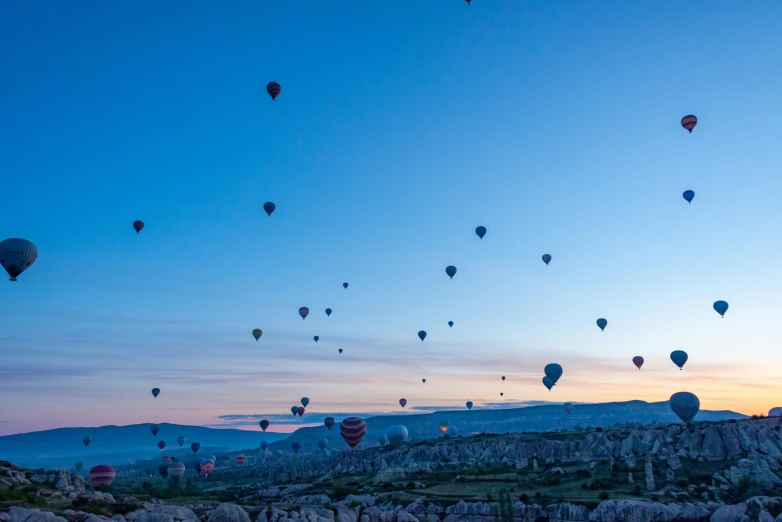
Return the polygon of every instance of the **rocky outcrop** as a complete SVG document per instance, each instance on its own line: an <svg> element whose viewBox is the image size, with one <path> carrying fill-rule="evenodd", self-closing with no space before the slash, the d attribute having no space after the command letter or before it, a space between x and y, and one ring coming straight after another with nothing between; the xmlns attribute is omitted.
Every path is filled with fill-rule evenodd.
<svg viewBox="0 0 782 522"><path fill-rule="evenodd" d="M213 510L208 519L208 522L250 522L250 519L247 513L238 505L228 503L224 503L219 505Z"/></svg>

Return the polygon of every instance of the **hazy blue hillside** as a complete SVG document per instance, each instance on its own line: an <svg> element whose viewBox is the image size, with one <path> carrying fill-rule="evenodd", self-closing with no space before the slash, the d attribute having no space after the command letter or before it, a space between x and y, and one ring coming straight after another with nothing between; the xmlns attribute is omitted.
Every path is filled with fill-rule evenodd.
<svg viewBox="0 0 782 522"><path fill-rule="evenodd" d="M106 426L95 428L62 428L0 437L0 458L25 467L46 467L51 468L71 465L80 459L88 466L102 463L117 464L155 458L162 454L156 445L159 440L167 441L166 454L183 455L191 453L189 447L191 442L199 442L201 446L200 454L212 448L218 449L222 452L232 449L257 448L262 440L271 442L284 438L288 435L231 429L214 429L196 426L187 426L163 423L157 436L153 436L147 424L120 426ZM180 435L188 439L182 448L178 447L176 440ZM93 438L88 448L83 445L82 438L87 435Z"/></svg>
<svg viewBox="0 0 782 522"><path fill-rule="evenodd" d="M468 435L472 432L503 433L510 432L551 431L564 428L571 429L575 426L607 427L619 423L648 423L653 421L666 424L680 421L672 412L667 402L648 403L644 401L629 401L624 402L593 404L577 404L569 416L564 410L562 404L536 406L508 409L482 409L446 411L423 414L386 415L366 418L367 432L363 444L375 444L378 435L383 434L390 425L402 424L407 427L411 438L420 439L442 436L440 426L441 420L448 420L450 426L456 426L459 435ZM325 426L302 428L293 433L288 439L270 444L270 448L291 451L291 443L296 440L302 444L302 451L315 451L318 440L324 437L328 439L330 448L342 449L347 447L339 433L339 425L329 431ZM695 421L714 421L746 418L746 416L732 411L716 411L700 410Z"/></svg>

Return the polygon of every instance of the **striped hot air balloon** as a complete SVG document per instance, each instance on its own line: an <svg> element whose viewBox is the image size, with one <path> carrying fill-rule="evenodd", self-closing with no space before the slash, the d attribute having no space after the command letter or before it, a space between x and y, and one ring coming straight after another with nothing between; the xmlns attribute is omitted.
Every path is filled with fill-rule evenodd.
<svg viewBox="0 0 782 522"><path fill-rule="evenodd" d="M29 241L19 238L9 238L0 242L0 263L10 276L10 281L17 281L17 277L28 268L36 261L38 254L36 246Z"/></svg>
<svg viewBox="0 0 782 522"><path fill-rule="evenodd" d="M88 476L90 483L93 487L103 486L107 486L111 484L115 477L115 472L114 468L108 465L98 465L91 469Z"/></svg>
<svg viewBox="0 0 782 522"><path fill-rule="evenodd" d="M682 127L689 131L691 133L698 121L696 116L692 115L687 115L681 119L681 123Z"/></svg>
<svg viewBox="0 0 782 522"><path fill-rule="evenodd" d="M363 439L366 433L366 424L360 417L347 417L340 425L340 433L342 437L351 449L355 449Z"/></svg>
<svg viewBox="0 0 782 522"><path fill-rule="evenodd" d="M236 456L236 461L238 465L244 465L247 459L245 455L241 453Z"/></svg>
<svg viewBox="0 0 782 522"><path fill-rule="evenodd" d="M133 226L134 230L138 233L143 229L145 225L143 221L139 220L137 220L133 222Z"/></svg>
<svg viewBox="0 0 782 522"><path fill-rule="evenodd" d="M267 93L271 96L274 101L281 92L281 86L276 82L271 82L267 84Z"/></svg>
<svg viewBox="0 0 782 522"><path fill-rule="evenodd" d="M168 468L168 473L169 477L180 477L184 475L186 470L185 464L181 462L173 462Z"/></svg>
<svg viewBox="0 0 782 522"><path fill-rule="evenodd" d="M634 365L640 370L642 366L644 363L644 358L640 356L634 356L632 360Z"/></svg>

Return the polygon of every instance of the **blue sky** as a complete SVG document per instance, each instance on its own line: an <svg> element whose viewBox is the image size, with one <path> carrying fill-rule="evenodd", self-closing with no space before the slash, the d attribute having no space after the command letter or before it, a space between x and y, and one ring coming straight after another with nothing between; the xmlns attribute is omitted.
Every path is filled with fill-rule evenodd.
<svg viewBox="0 0 782 522"><path fill-rule="evenodd" d="M781 330L779 159L781 4L770 2L535 2L456 0L437 2L194 3L187 5L19 2L0 5L0 173L0 237L26 237L39 247L39 260L17 283L0 285L0 433L59 426L157 421L211 425L218 416L283 413L304 394L313 400L307 411L389 411L403 395L413 404L447 406L505 400L664 400L680 389L698 393L704 408L756 413L778 405ZM540 383L544 364L562 363L565 375L551 394ZM691 359L680 373L667 358L673 349L687 350ZM690 112L700 119L692 135L680 128L679 119ZM283 92L273 103L264 90L269 80L281 83ZM710 308L720 298L732 305L724 321ZM647 358L641 374L630 363L635 354ZM278 207L271 219L260 208L271 199ZM687 188L697 193L690 206L680 196ZM139 236L130 227L136 218L147 224ZM313 310L305 322L296 313L301 305ZM482 242L473 232L479 224L489 229ZM604 333L594 325L598 316L610 321ZM459 269L453 281L443 271L450 263ZM249 333L256 327L265 331L257 344ZM548 268L539 258L546 252L554 257ZM430 334L422 344L415 335L422 328Z"/></svg>

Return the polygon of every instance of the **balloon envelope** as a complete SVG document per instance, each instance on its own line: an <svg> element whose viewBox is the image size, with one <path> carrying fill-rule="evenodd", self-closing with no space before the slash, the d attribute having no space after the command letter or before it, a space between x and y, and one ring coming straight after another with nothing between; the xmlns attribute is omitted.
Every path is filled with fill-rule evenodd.
<svg viewBox="0 0 782 522"><path fill-rule="evenodd" d="M607 325L607 320L603 318L601 318L597 320L596 323L599 328L604 331L604 330Z"/></svg>
<svg viewBox="0 0 782 522"><path fill-rule="evenodd" d="M573 409L573 404L570 402L566 402L564 405L564 410L568 413L566 414L570 414Z"/></svg>
<svg viewBox="0 0 782 522"><path fill-rule="evenodd" d="M272 216L271 215L274 211L276 209L276 205L272 202L265 202L263 206L264 211L266 212L268 216Z"/></svg>
<svg viewBox="0 0 782 522"><path fill-rule="evenodd" d="M268 420L264 419L259 422L259 425L262 429L264 432L269 427L270 423Z"/></svg>
<svg viewBox="0 0 782 522"><path fill-rule="evenodd" d="M246 457L244 454L240 453L241 454L237 454L236 458L236 462L238 465L242 465L246 463Z"/></svg>
<svg viewBox="0 0 782 522"><path fill-rule="evenodd" d="M422 330L418 332L418 336L422 342L423 342L427 335L428 334L424 331Z"/></svg>
<svg viewBox="0 0 782 522"><path fill-rule="evenodd" d="M690 190L687 190L683 192L682 196L689 204L694 199L695 195L694 191Z"/></svg>
<svg viewBox="0 0 782 522"><path fill-rule="evenodd" d="M252 333L253 337L257 340L256 341L262 336L262 330L260 329L254 329Z"/></svg>
<svg viewBox="0 0 782 522"><path fill-rule="evenodd" d="M447 266L445 270L447 275L451 278L454 276L457 270L455 266Z"/></svg>
<svg viewBox="0 0 782 522"><path fill-rule="evenodd" d="M298 417L302 417L305 412L305 408L300 406L300 407L297 408L297 414L300 416Z"/></svg>
<svg viewBox="0 0 782 522"><path fill-rule="evenodd" d="M158 388L153 388L151 391L153 395L155 398L159 395L160 391L160 389Z"/></svg>
<svg viewBox="0 0 782 522"><path fill-rule="evenodd" d="M388 437L384 434L380 434L377 438L378 442L381 446L385 446L389 441Z"/></svg>
<svg viewBox="0 0 782 522"><path fill-rule="evenodd" d="M697 123L697 117L693 115L687 115L681 119L681 123L682 127L689 131L691 133Z"/></svg>
<svg viewBox="0 0 782 522"><path fill-rule="evenodd" d="M303 406L306 407L307 407L310 401L308 397L302 397L300 401Z"/></svg>
<svg viewBox="0 0 782 522"><path fill-rule="evenodd" d="M426 379L424 377L422 380L422 383L426 383Z"/></svg>
<svg viewBox="0 0 782 522"><path fill-rule="evenodd" d="M399 404L404 408L406 406L407 402L408 401L404 398L400 398L399 400Z"/></svg>
<svg viewBox="0 0 782 522"><path fill-rule="evenodd" d="M326 315L329 316L331 315L332 311L332 309L328 308L325 311Z"/></svg>
<svg viewBox="0 0 782 522"><path fill-rule="evenodd" d="M184 475L186 470L185 464L181 462L174 462L168 466L168 475L171 477L180 477Z"/></svg>
<svg viewBox="0 0 782 522"><path fill-rule="evenodd" d="M634 356L632 360L633 364L640 370L642 366L644 363L644 358L640 356Z"/></svg>
<svg viewBox="0 0 782 522"><path fill-rule="evenodd" d="M440 423L440 428L442 432L444 432L448 429L449 425L449 421L447 420L442 420Z"/></svg>
<svg viewBox="0 0 782 522"><path fill-rule="evenodd" d="M317 336L314 336L314 341L317 342L319 341L319 336L315 335Z"/></svg>
<svg viewBox="0 0 782 522"><path fill-rule="evenodd" d="M482 239L485 235L487 231L486 227L482 226L478 226L475 230L475 233Z"/></svg>
<svg viewBox="0 0 782 522"><path fill-rule="evenodd" d="M159 433L160 429L159 425L157 424L151 424L150 426L150 430L153 435L154 436L155 436Z"/></svg>
<svg viewBox="0 0 782 522"><path fill-rule="evenodd" d="M200 468L200 472L206 475L207 475L213 470L215 466L215 462L214 462L210 460L205 460L207 461L202 460L201 463Z"/></svg>
<svg viewBox="0 0 782 522"><path fill-rule="evenodd" d="M673 412L685 423L690 422L697 414L699 410L700 404L698 397L690 392L678 392L673 394L669 400L669 404Z"/></svg>
<svg viewBox="0 0 782 522"><path fill-rule="evenodd" d="M339 348L341 349L338 350L340 354L343 353L343 349Z"/></svg>
<svg viewBox="0 0 782 522"><path fill-rule="evenodd" d="M298 442L293 442L291 446L294 453L296 454L300 451L301 447L301 444Z"/></svg>
<svg viewBox="0 0 782 522"><path fill-rule="evenodd" d="M83 437L82 441L85 446L85 447L90 445L89 444L92 442L92 438L90 436L86 436L84 437Z"/></svg>
<svg viewBox="0 0 782 522"><path fill-rule="evenodd" d="M306 307L301 307L299 310L299 315L303 318L301 319L305 319L309 313L309 309Z"/></svg>
<svg viewBox="0 0 782 522"><path fill-rule="evenodd" d="M332 417L326 417L324 420L324 424L327 428L329 431L335 424L335 419Z"/></svg>
<svg viewBox="0 0 782 522"><path fill-rule="evenodd" d="M38 252L36 246L29 241L19 238L9 238L0 242L0 263L10 276L10 281L17 281L17 277L33 264L37 260Z"/></svg>
<svg viewBox="0 0 782 522"><path fill-rule="evenodd" d="M163 463L165 464L161 464L158 468L158 471L162 478L164 478L164 479L168 477L168 464Z"/></svg>
<svg viewBox="0 0 782 522"><path fill-rule="evenodd" d="M276 82L271 82L267 84L267 93L271 96L274 101L281 92L281 86Z"/></svg>
<svg viewBox="0 0 782 522"><path fill-rule="evenodd" d="M261 442L260 446L263 451L267 450L268 446L268 441L265 441L265 440Z"/></svg>
<svg viewBox="0 0 782 522"><path fill-rule="evenodd" d="M782 416L782 407L775 407L770 409L768 413L768 417L775 417Z"/></svg>
<svg viewBox="0 0 782 522"><path fill-rule="evenodd" d="M200 448L200 443L196 442L193 442L190 447L194 454L197 453Z"/></svg>
<svg viewBox="0 0 782 522"><path fill-rule="evenodd" d="M454 323L453 321L448 321L449 328L450 327L452 327Z"/></svg>
<svg viewBox="0 0 782 522"><path fill-rule="evenodd" d="M553 384L556 384L561 377L563 373L563 369L560 365L555 363L552 363L545 366L544 370L544 374L550 379Z"/></svg>
<svg viewBox="0 0 782 522"><path fill-rule="evenodd" d="M294 405L292 406L291 406L290 410L294 416L298 413L298 406Z"/></svg>
<svg viewBox="0 0 782 522"><path fill-rule="evenodd" d="M157 444L160 450L163 450L166 446L167 444L165 440L159 440Z"/></svg>
<svg viewBox="0 0 782 522"><path fill-rule="evenodd" d="M85 464L81 461L77 461L74 465L74 466L78 473L79 472L83 469L84 465Z"/></svg>
<svg viewBox="0 0 782 522"><path fill-rule="evenodd" d="M728 302L724 301L719 300L721 301L716 301L713 305L714 310L718 313L723 317L724 317L724 315L727 311L729 307Z"/></svg>
<svg viewBox="0 0 782 522"><path fill-rule="evenodd" d="M402 425L392 425L387 429L386 434L390 444L393 447L397 447L403 443L407 441L408 435L408 431L406 427Z"/></svg>
<svg viewBox="0 0 782 522"><path fill-rule="evenodd" d="M324 450L325 450L328 445L328 439L324 438L320 438L322 439L319 439L318 444L319 449Z"/></svg>
<svg viewBox="0 0 782 522"><path fill-rule="evenodd" d="M351 449L355 449L363 439L366 433L366 424L360 417L347 417L340 425L340 433L342 437Z"/></svg>
<svg viewBox="0 0 782 522"><path fill-rule="evenodd" d="M347 289L349 285L347 284L349 283L345 282L343 284L343 288L346 289Z"/></svg>
<svg viewBox="0 0 782 522"><path fill-rule="evenodd" d="M552 258L551 255L547 254L542 255L542 259L547 266L550 262Z"/></svg>
<svg viewBox="0 0 782 522"><path fill-rule="evenodd" d="M186 441L186 439L184 436L179 436L177 439L177 443L181 448Z"/></svg>
<svg viewBox="0 0 782 522"><path fill-rule="evenodd" d="M467 409L470 410L471 410L473 406L473 402L471 401L467 401L466 404Z"/></svg>
<svg viewBox="0 0 782 522"><path fill-rule="evenodd" d="M688 354L681 350L674 350L670 355L671 359L681 370L688 359Z"/></svg>
<svg viewBox="0 0 782 522"><path fill-rule="evenodd" d="M145 227L144 222L139 220L137 220L133 222L133 226L134 230L138 233Z"/></svg>
<svg viewBox="0 0 782 522"><path fill-rule="evenodd" d="M543 384L548 388L549 392L554 385L554 383L548 376L544 376L542 380Z"/></svg>
<svg viewBox="0 0 782 522"><path fill-rule="evenodd" d="M458 430L456 426L449 426L446 431L445 434L446 437L450 437L455 438L458 434Z"/></svg>
<svg viewBox="0 0 782 522"><path fill-rule="evenodd" d="M107 486L111 484L115 476L115 472L114 468L108 465L98 465L91 469L88 476L90 483L93 487L103 486Z"/></svg>

